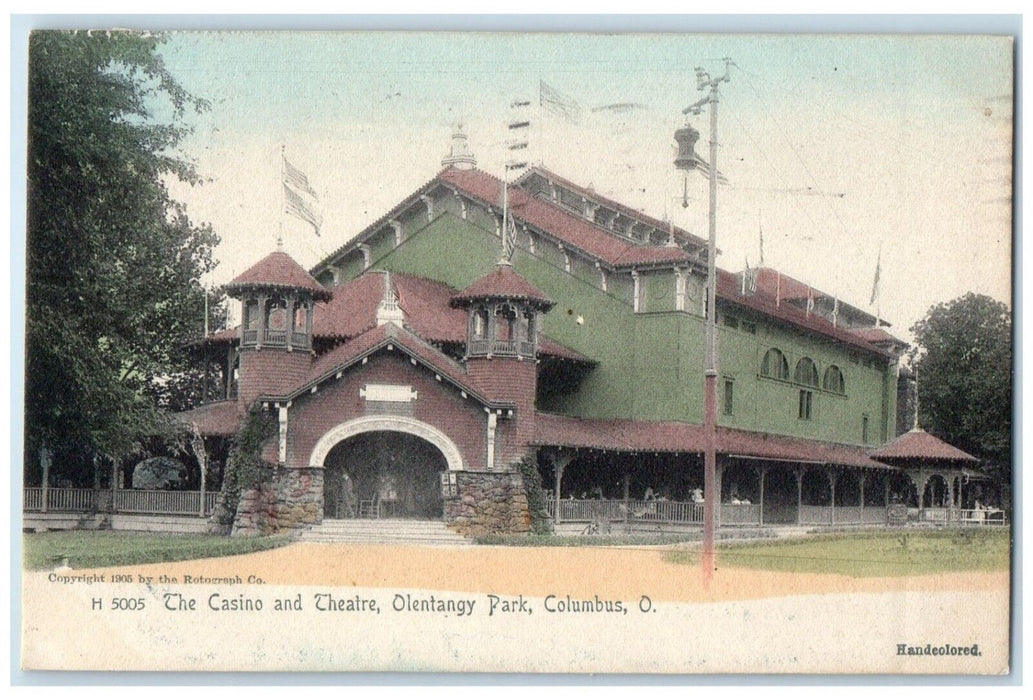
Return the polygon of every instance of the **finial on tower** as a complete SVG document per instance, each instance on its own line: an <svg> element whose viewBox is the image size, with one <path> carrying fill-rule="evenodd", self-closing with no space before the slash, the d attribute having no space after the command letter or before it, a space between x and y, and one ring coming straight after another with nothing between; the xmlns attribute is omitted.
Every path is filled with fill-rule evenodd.
<svg viewBox="0 0 1033 700"><path fill-rule="evenodd" d="M442 159L441 164L444 167L454 167L458 169L473 169L476 165L476 160L469 147L466 134L464 133L462 124L457 124L455 130L452 135L452 142L448 154Z"/></svg>

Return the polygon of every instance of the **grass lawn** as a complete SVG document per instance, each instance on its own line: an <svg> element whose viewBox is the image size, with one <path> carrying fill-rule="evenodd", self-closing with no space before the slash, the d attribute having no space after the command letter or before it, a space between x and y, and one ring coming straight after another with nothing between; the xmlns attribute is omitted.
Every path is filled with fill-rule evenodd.
<svg viewBox="0 0 1033 700"><path fill-rule="evenodd" d="M56 531L44 533L28 534L23 535L23 564L26 569L36 570L53 568L62 556L67 557L69 565L76 569L177 561L242 554L264 550L287 544L290 540L284 536L247 538L234 538L206 535L178 535L105 531Z"/></svg>
<svg viewBox="0 0 1033 700"><path fill-rule="evenodd" d="M719 546L717 566L721 566L805 573L838 574L856 577L892 577L956 571L1006 571L1010 565L1010 529L994 529L979 530L905 531L882 533L861 533L819 536L759 543L725 544ZM672 552L667 555L669 561L695 565L698 561L698 552Z"/></svg>

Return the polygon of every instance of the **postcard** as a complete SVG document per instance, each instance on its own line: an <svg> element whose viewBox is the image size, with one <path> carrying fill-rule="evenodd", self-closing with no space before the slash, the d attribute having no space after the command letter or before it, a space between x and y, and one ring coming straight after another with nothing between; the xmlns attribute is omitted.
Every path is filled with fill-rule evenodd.
<svg viewBox="0 0 1033 700"><path fill-rule="evenodd" d="M320 671L707 674L1008 674L1011 665L1012 403L1013 37L984 35L661 34L315 31L96 31L35 30L28 39L26 294L21 665L25 671Z"/></svg>

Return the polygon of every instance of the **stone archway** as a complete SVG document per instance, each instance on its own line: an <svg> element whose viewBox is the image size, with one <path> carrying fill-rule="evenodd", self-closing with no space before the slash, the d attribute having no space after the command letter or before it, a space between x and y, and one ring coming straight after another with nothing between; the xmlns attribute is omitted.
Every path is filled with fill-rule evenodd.
<svg viewBox="0 0 1033 700"><path fill-rule="evenodd" d="M318 440L311 453L309 463L311 467L322 468L329 453L338 443L362 433L383 431L407 433L422 438L439 449L444 457L449 471L462 471L464 467L463 458L456 444L445 434L433 426L406 416L365 416L342 423L330 429Z"/></svg>
<svg viewBox="0 0 1033 700"><path fill-rule="evenodd" d="M458 448L446 435L432 426L405 416L368 416L343 423L327 431L314 447L310 459L311 466L324 469L324 513L326 518L439 518L443 516L441 472L462 470L463 464Z"/></svg>

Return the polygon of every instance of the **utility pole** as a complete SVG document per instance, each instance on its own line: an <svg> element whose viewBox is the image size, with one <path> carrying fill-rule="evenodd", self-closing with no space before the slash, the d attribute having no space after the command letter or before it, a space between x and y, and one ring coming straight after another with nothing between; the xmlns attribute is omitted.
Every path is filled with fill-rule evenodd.
<svg viewBox="0 0 1033 700"><path fill-rule="evenodd" d="M703 168L709 177L709 233L708 242L705 341L704 459L704 525L702 561L704 584L708 585L713 575L715 560L715 535L720 495L716 490L717 478L716 451L717 395L716 319L716 218L718 177L717 160L717 116L719 100L719 85L730 80L731 59L725 58L725 72L721 77L713 78L701 68L696 68L697 90L709 90L709 94L684 110L683 114L700 115L704 106L710 104L710 166ZM697 157L678 165L688 170L695 169L700 165Z"/></svg>

